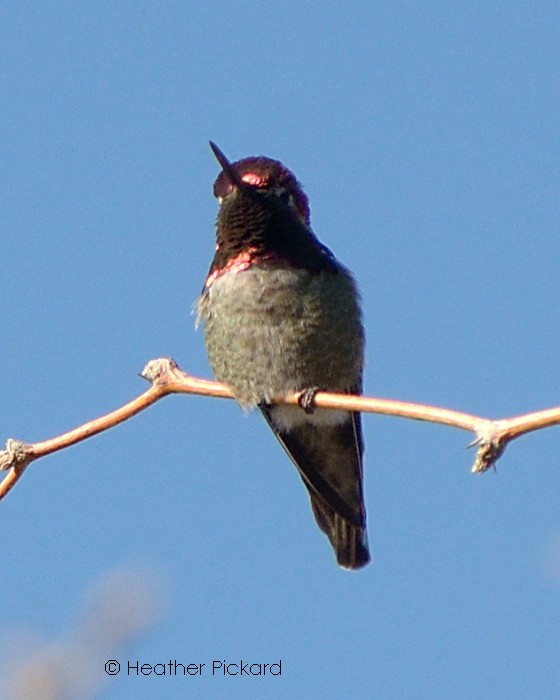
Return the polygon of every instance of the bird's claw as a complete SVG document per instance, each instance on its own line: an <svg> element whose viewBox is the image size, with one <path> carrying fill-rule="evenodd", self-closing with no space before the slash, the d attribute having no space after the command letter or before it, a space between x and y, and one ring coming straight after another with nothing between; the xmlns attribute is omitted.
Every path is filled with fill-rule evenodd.
<svg viewBox="0 0 560 700"><path fill-rule="evenodd" d="M298 398L298 402L302 409L308 414L313 414L315 410L315 397L319 390L318 387L312 387L305 390L300 394Z"/></svg>

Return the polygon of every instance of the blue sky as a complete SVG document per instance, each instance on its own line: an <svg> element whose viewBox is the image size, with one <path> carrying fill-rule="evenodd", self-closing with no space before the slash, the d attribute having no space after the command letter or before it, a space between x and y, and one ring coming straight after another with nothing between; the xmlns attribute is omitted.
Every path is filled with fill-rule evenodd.
<svg viewBox="0 0 560 700"><path fill-rule="evenodd" d="M316 233L356 275L362 292L368 342L365 387L367 394L432 403L497 418L560 404L558 264L560 9L556 2L441 2L261 3L24 3L4 2L0 21L2 274L0 280L2 389L0 435L31 441L45 439L122 404L146 388L137 374L151 357L172 356L193 375L210 376L201 333L190 314L212 257L216 205L211 189L219 168L206 143L212 138L231 159L263 154L285 161L306 187ZM366 492L373 563L360 573L341 572L314 521L300 479L258 415L244 416L234 402L182 396L168 398L111 432L34 464L0 508L3 535L0 683L31 677L48 657L56 675L75 668L73 692L44 698L243 698L557 698L560 694L560 518L558 507L559 432L551 428L511 444L495 472L473 477L468 433L394 418L365 416ZM282 662L282 676L260 678L107 676L101 667L108 658L157 662ZM99 610L126 616L112 628L129 640L123 646L101 634L88 648L91 620L107 620ZM84 647L91 651L89 672L77 663Z"/></svg>

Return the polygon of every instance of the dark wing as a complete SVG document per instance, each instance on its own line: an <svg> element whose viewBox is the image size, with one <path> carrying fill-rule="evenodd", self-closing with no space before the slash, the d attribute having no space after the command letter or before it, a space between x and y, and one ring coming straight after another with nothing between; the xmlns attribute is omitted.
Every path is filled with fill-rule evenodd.
<svg viewBox="0 0 560 700"><path fill-rule="evenodd" d="M351 569L358 569L370 561L367 541L365 508L363 496L362 456L363 452L360 413L348 413L348 419L341 424L332 426L316 425L309 421L287 430L277 427L274 418L274 406L259 406L269 425L293 462L309 492L313 512L320 528L330 540L340 566Z"/></svg>

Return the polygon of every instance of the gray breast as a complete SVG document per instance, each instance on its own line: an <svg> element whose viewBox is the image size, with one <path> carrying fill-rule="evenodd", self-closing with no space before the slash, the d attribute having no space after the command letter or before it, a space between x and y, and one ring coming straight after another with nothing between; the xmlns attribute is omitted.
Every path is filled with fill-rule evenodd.
<svg viewBox="0 0 560 700"><path fill-rule="evenodd" d="M360 386L363 355L363 332L354 281L347 272L311 274L304 270L275 268L265 264L235 273L225 273L215 279L198 302L199 317L205 321L205 339L212 368L217 379L230 384L240 404L251 406L263 401L269 402L274 396L315 386L336 391L346 391Z"/></svg>

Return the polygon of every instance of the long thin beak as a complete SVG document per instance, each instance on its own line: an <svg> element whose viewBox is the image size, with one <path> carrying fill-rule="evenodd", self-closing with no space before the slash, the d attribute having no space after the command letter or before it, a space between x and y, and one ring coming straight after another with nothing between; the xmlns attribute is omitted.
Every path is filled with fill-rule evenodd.
<svg viewBox="0 0 560 700"><path fill-rule="evenodd" d="M225 155L217 145L211 141L208 142L215 156L222 168L222 169L232 184L240 188L245 189L247 188L247 184L241 178Z"/></svg>

